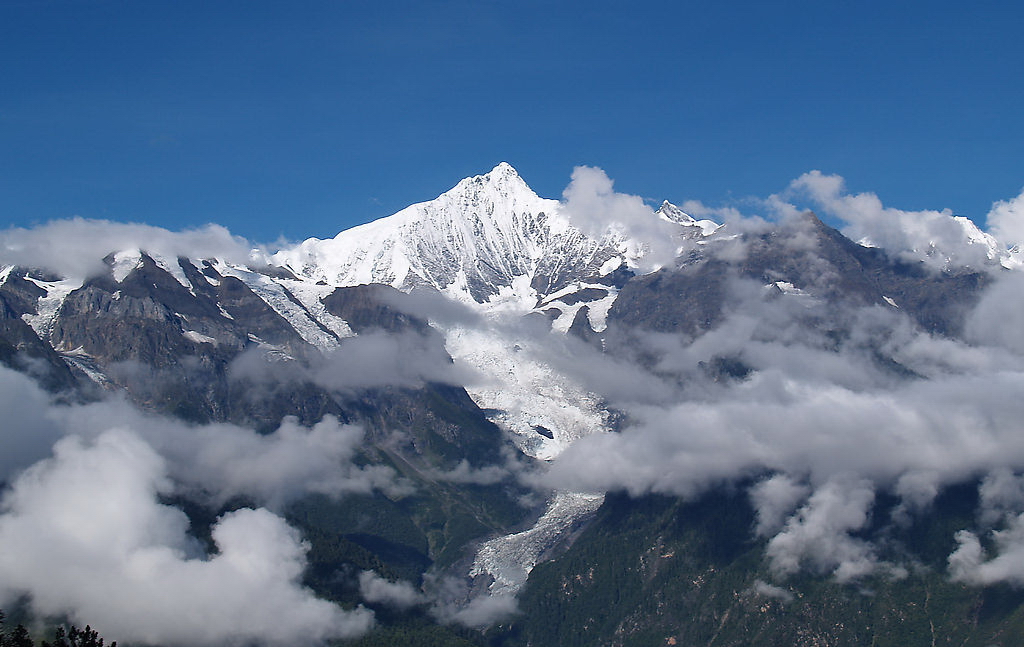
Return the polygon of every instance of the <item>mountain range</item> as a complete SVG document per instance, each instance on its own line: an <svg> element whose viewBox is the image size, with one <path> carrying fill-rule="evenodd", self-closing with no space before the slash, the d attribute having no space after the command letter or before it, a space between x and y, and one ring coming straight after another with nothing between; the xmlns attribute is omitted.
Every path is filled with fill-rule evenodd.
<svg viewBox="0 0 1024 647"><path fill-rule="evenodd" d="M844 235L811 213L793 209L776 219L697 220L667 201L658 208L613 190L604 174L581 170L561 201L538 197L510 165L502 163L431 200L325 239L269 251L233 240L194 252L195 235L159 233L105 249L106 223L75 223L96 235L85 248L50 231L36 250L9 237L0 264L0 356L9 452L0 467L6 489L0 515L0 606L29 619L89 622L122 644L187 645L240 644L697 645L1020 645L1024 629L1024 441L1018 437L1024 369L1020 269L1012 251L962 217L941 222L947 237L925 247L890 249ZM51 244L96 257L70 266L44 246Z"/></svg>

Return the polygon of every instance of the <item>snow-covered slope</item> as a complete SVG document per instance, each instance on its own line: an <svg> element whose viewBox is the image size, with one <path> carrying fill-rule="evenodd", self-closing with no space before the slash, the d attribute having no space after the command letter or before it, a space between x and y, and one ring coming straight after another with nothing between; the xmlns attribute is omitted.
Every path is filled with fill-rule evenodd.
<svg viewBox="0 0 1024 647"><path fill-rule="evenodd" d="M705 236L709 236L720 228L720 224L710 220L697 220L672 203L666 200L662 204L656 213L661 219L687 227L693 228L688 232L684 232L684 236L691 238L697 238Z"/></svg>
<svg viewBox="0 0 1024 647"><path fill-rule="evenodd" d="M546 295L576 279L595 275L623 249L622 241L610 236L594 241L572 226L561 210L559 201L539 198L510 165L503 162L486 174L465 179L434 200L413 205L389 217L341 232L331 240L309 239L294 248L277 252L272 261L301 276L340 286L380 282L403 290L428 285L457 296L464 295L481 304L514 286Z"/></svg>

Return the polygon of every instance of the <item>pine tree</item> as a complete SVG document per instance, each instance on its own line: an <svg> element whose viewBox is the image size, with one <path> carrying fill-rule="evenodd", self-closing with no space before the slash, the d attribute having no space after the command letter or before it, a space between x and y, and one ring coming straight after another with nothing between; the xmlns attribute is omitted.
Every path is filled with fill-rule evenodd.
<svg viewBox="0 0 1024 647"><path fill-rule="evenodd" d="M14 631L10 635L5 637L6 641L3 647L34 647L34 642L23 624L18 624Z"/></svg>
<svg viewBox="0 0 1024 647"><path fill-rule="evenodd" d="M67 631L62 627L58 627L55 633L54 641L52 644L44 640L39 647L104 647L104 639L94 630L88 625L83 629L79 629L72 624ZM118 643L115 641L110 644L110 647L116 647Z"/></svg>
<svg viewBox="0 0 1024 647"><path fill-rule="evenodd" d="M88 625L83 630L72 625L66 630L62 625L56 628L53 643L43 640L38 647L104 647L105 641L99 634ZM7 631L5 622L6 618L4 612L0 609L0 647L35 647L35 643L24 625L20 624L11 632ZM117 647L116 641L110 643L109 647Z"/></svg>
<svg viewBox="0 0 1024 647"><path fill-rule="evenodd" d="M35 647L33 641L24 625L19 624L12 632L8 633L5 623L6 617L2 610L0 610L0 647Z"/></svg>

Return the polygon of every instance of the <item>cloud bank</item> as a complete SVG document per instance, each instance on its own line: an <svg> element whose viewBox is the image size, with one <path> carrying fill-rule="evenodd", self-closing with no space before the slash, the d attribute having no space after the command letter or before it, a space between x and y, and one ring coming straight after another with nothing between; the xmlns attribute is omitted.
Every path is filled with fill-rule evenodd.
<svg viewBox="0 0 1024 647"><path fill-rule="evenodd" d="M913 260L923 260L938 268L962 266L982 267L995 258L998 248L995 238L983 232L969 219L955 216L948 210L907 211L884 206L878 196L872 193L849 194L845 192L845 182L841 176L824 174L819 171L810 171L790 183L787 193L809 198L815 207L847 223L843 230L844 235L863 244L885 248L890 254ZM776 205L784 212L792 208L774 195Z"/></svg>
<svg viewBox="0 0 1024 647"><path fill-rule="evenodd" d="M877 491L898 496L891 522L905 524L927 511L943 488L991 474L1015 474L1024 469L1024 443L1018 431L1024 408L1018 395L1024 388L1024 352L1019 333L1024 323L1024 274L988 264L993 280L968 317L964 339L927 334L894 306L832 306L807 295L779 295L742 281L731 283L724 322L694 338L635 330L611 358L580 343L570 356L549 343L549 362L585 386L622 415L621 429L613 433L600 432L577 439L545 468L527 480L557 489L596 492L623 490L635 496L653 492L692 497L720 483L756 479L749 493L758 518L753 533L767 540L766 557L772 573L780 579L804 569L848 582L874 573L898 578L906 573L900 565L883 562L870 542L857 536L870 518ZM1008 566L1024 551L1024 494L990 476L981 491L984 506L998 510L992 555L984 553L977 531L966 530L957 537L961 547L950 559L951 576L970 583L1016 582L1024 585L1024 578ZM734 379L708 380L707 363L722 357L739 361L750 373Z"/></svg>
<svg viewBox="0 0 1024 647"><path fill-rule="evenodd" d="M68 434L92 439L113 427L131 428L166 460L168 472L179 491L216 507L238 496L276 510L305 494L316 493L332 496L381 491L396 495L407 492L409 487L392 469L384 466L357 465L355 459L365 436L361 426L341 424L330 415L308 429L287 417L274 432L266 434L228 423L194 425L141 411L123 400L113 399L104 402L74 406L55 406L42 410L33 425L52 424Z"/></svg>
<svg viewBox="0 0 1024 647"><path fill-rule="evenodd" d="M86 278L107 271L102 259L114 251L142 249L156 255L172 259L182 256L193 258L218 258L229 262L248 263L265 258L265 254L243 238L233 235L224 227L212 224L200 228L174 232L158 227L134 223L122 223L76 217L71 219L57 220L30 229L13 227L0 231L0 265L16 265L32 268L44 268L66 277Z"/></svg>
<svg viewBox="0 0 1024 647"><path fill-rule="evenodd" d="M316 597L300 583L307 548L293 528L265 509L244 509L223 515L212 529L218 552L208 556L188 534L188 520L180 510L159 502L159 497L173 491L165 460L136 434L125 429L112 429L89 441L70 436L56 443L53 457L39 462L21 474L4 497L0 526L0 599L7 602L28 591L34 611L46 615L68 614L76 622L88 621L108 635L122 641L149 644L193 645L318 643L330 638L352 637L367 631L373 623L372 613L362 609L346 611Z"/></svg>
<svg viewBox="0 0 1024 647"><path fill-rule="evenodd" d="M85 405L57 405L25 376L0 366L0 398L9 417L0 430L7 487L0 504L0 609L27 595L34 612L44 616L67 616L79 624L90 623L111 639L143 644L181 645L310 644L360 635L372 628L373 614L365 609L345 610L316 596L301 584L308 547L297 532L273 511L310 492L338 496L375 491L404 494L410 487L388 467L358 464L356 457L363 440L363 429L327 417L309 429L288 418L269 435L226 423L194 425L144 412L117 398ZM264 507L235 510L219 518L211 529L216 549L212 554L192 535L185 512L164 501L182 495L215 507L237 497Z"/></svg>

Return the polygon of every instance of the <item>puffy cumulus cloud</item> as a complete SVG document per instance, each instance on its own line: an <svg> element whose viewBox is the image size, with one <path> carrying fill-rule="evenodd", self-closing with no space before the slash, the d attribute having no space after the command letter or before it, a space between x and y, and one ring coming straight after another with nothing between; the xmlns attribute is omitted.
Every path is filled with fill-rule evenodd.
<svg viewBox="0 0 1024 647"><path fill-rule="evenodd" d="M957 548L948 558L949 573L953 580L975 585L985 586L1000 583L1006 583L1018 586L1024 586L1024 514L1012 517L1006 529L991 532L997 555L989 558L976 533L966 530L962 530L956 533Z"/></svg>
<svg viewBox="0 0 1024 647"><path fill-rule="evenodd" d="M56 443L53 457L37 463L18 477L4 497L0 525L0 604L27 593L36 612L46 615L68 615L77 622L89 621L106 635L131 643L176 645L311 644L359 635L372 627L373 614L365 609L347 611L316 597L300 583L307 547L296 532L280 518L263 509L243 509L222 516L211 530L218 552L207 556L188 534L188 520L179 509L160 503L158 497L173 491L164 459L137 435L125 430L110 430L89 442L73 436Z"/></svg>
<svg viewBox="0 0 1024 647"><path fill-rule="evenodd" d="M1022 193L1014 198L1006 201L996 201L987 215L987 223L990 233L1003 245L1007 247L1021 246L1024 242L1024 190Z"/></svg>
<svg viewBox="0 0 1024 647"><path fill-rule="evenodd" d="M382 577L372 571L362 571L359 576L359 587L361 598L370 603L381 604L403 610L411 608L427 602L427 597L409 582L401 581L393 582Z"/></svg>
<svg viewBox="0 0 1024 647"><path fill-rule="evenodd" d="M830 572L842 583L869 574L879 565L869 543L849 536L849 532L861 529L867 522L870 507L874 500L873 485L868 480L836 477L818 488L796 514L789 518L783 530L771 539L766 550L770 568L775 575L785 577L796 573L805 565L818 572Z"/></svg>
<svg viewBox="0 0 1024 647"><path fill-rule="evenodd" d="M909 523L926 512L943 488L1001 469L1019 473L1024 469L1024 440L1018 432L1024 413L1024 351L1018 336L1024 324L1022 273L1004 272L990 286L968 319L966 340L926 333L898 308L883 306L840 306L806 295L779 294L758 282L724 279L725 319L713 329L691 339L684 335L609 328L602 347L548 331L519 331L530 343L516 341L518 353L551 369L548 381L577 384L589 398L616 413L610 434L590 426L579 436L554 433L562 443L552 460L534 471L517 471L523 481L540 487L592 493L621 490L637 496L652 492L692 497L719 483L775 475L757 483L749 493L758 517L753 533L775 543L777 555L797 555L790 563L850 579L879 569L871 546L858 540L854 512L863 501L865 515L874 503L866 492L883 491L899 499L889 512L896 523ZM848 474L865 498L844 502L827 498L837 487L822 489L837 474ZM707 368L720 358L735 362L745 372L710 379ZM832 542L840 546L831 558L821 547ZM845 522L833 521L843 509L850 514ZM807 245L799 235L792 235L793 246ZM783 223L800 234L799 221ZM806 497L818 492L813 506Z"/></svg>
<svg viewBox="0 0 1024 647"><path fill-rule="evenodd" d="M923 512L929 508L939 493L941 484L941 475L933 470L922 470L920 471L909 471L899 477L893 489L895 494L900 498L900 503L892 510L891 517L898 524L906 526L912 522L914 516Z"/></svg>
<svg viewBox="0 0 1024 647"><path fill-rule="evenodd" d="M432 322L444 327L481 325L483 318L480 312L464 302L449 297L433 288L425 287L418 287L408 292L390 291L381 291L379 295L380 302L398 311L423 320Z"/></svg>
<svg viewBox="0 0 1024 647"><path fill-rule="evenodd" d="M781 529L785 521L796 508L809 495L809 487L786 474L776 474L760 481L750 488L749 495L756 512L757 520L755 531L756 536L772 536Z"/></svg>
<svg viewBox="0 0 1024 647"><path fill-rule="evenodd" d="M984 478L979 488L979 522L985 528L1002 527L990 531L994 554L990 557L977 533L969 530L962 530L955 534L957 548L948 558L949 575L955 581L984 586L1001 583L1024 587L1024 499L1024 477L1007 468L997 468Z"/></svg>
<svg viewBox="0 0 1024 647"><path fill-rule="evenodd" d="M563 207L573 225L592 238L599 238L610 233L617 234L638 243L640 248L627 250L631 265L643 272L649 272L672 263L676 256L681 243L679 226L658 218L654 211L638 196L614 192L612 181L601 168L580 166L574 169L570 183L563 193Z"/></svg>
<svg viewBox="0 0 1024 647"><path fill-rule="evenodd" d="M518 612L518 603L516 597L511 594L495 594L476 597L463 607L457 609L445 608L438 613L438 617L444 621L456 623L470 628L483 629L509 618Z"/></svg>
<svg viewBox="0 0 1024 647"><path fill-rule="evenodd" d="M242 238L233 235L224 227L211 224L198 228L175 232L145 224L121 223L76 217L71 219L57 220L29 229L12 227L0 232L0 265L8 264L47 269L67 277L85 278L106 271L102 259L113 251L141 249L163 257L217 258L232 262L247 263L264 259L266 255L261 251L255 251L252 244Z"/></svg>
<svg viewBox="0 0 1024 647"><path fill-rule="evenodd" d="M235 496L245 496L275 509L307 493L319 493L335 496L353 493L365 494L377 490L393 495L408 494L412 488L399 478L392 468L380 465L356 465L353 461L365 435L361 426L340 424L332 415L309 428L288 417L273 433L264 435L230 425L205 426L181 429L172 437L160 439L161 452L171 460L175 478L185 484L191 484L219 504Z"/></svg>
<svg viewBox="0 0 1024 647"><path fill-rule="evenodd" d="M575 353L593 376L571 373L622 415L621 433L598 433L578 439L553 461L539 481L559 488L598 491L623 489L634 494L656 492L690 495L713 483L771 471L817 484L836 473L850 472L872 479L901 496L908 514L923 510L942 486L1002 466L1024 465L1024 444L1015 431L1024 415L1024 406L1015 395L1024 385L1024 353L1007 352L1024 321L999 314L998 309L1021 305L1024 288L1014 290L1016 273L1008 272L1006 278L991 287L971 317L976 331L970 342L923 333L896 309L877 306L840 309L798 295L769 298L763 286L736 280L729 288L728 316L719 326L691 340L678 335L634 333L614 360L596 350ZM751 372L742 379L711 381L703 371L711 361L722 357L735 359Z"/></svg>
<svg viewBox="0 0 1024 647"><path fill-rule="evenodd" d="M304 494L319 493L334 496L380 490L396 496L408 492L410 486L388 466L358 465L354 460L365 435L360 426L341 424L330 415L309 429L287 417L273 433L265 434L227 423L197 425L142 412L119 399L82 406L52 408L47 415L67 432L84 437L95 437L113 426L121 426L135 430L167 460L169 474L183 491L217 505L239 495L275 510Z"/></svg>
<svg viewBox="0 0 1024 647"><path fill-rule="evenodd" d="M995 241L966 218L954 216L949 210L906 211L884 206L875 193L849 194L845 192L844 179L837 175L826 175L818 171L811 171L794 180L789 186L788 193L808 197L817 208L848 223L842 232L854 240L883 248L891 253L913 260L923 260L935 267L960 266L982 267L996 256ZM784 195L773 197L777 209L788 209Z"/></svg>
<svg viewBox="0 0 1024 647"><path fill-rule="evenodd" d="M579 385L581 393L575 399L596 401L602 398L614 398L635 401L651 400L661 402L673 398L676 392L673 387L641 365L635 357L620 357L605 353L575 336L553 333L548 330L525 335L526 328L509 334L510 341L500 341L517 349L514 356L517 365L525 364L524 359L541 368L551 368L546 371L540 370L539 384L530 385L535 390L544 393L546 384L551 389L562 387L554 399L571 400L569 384ZM678 343L675 337L651 335L666 347ZM664 349L653 342L656 352Z"/></svg>
<svg viewBox="0 0 1024 647"><path fill-rule="evenodd" d="M452 469L445 471L439 470L427 471L428 475L432 478L455 483L485 485L493 485L507 479L512 473L512 469L516 468L516 456L506 455L507 465L489 465L479 468L473 468L465 458Z"/></svg>
<svg viewBox="0 0 1024 647"><path fill-rule="evenodd" d="M982 524L989 526L993 526L1004 518L1010 518L1015 514L1024 510L1024 478L1015 474L1009 469L1004 467L994 470L983 479L979 487L979 518Z"/></svg>

